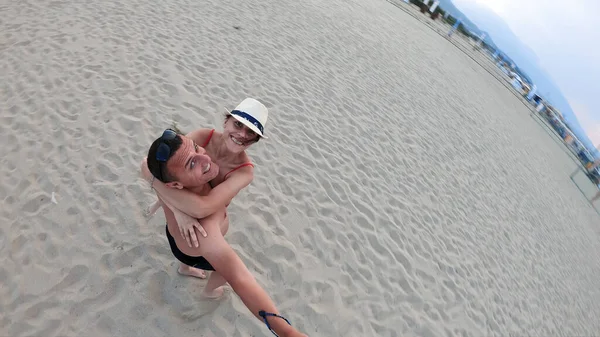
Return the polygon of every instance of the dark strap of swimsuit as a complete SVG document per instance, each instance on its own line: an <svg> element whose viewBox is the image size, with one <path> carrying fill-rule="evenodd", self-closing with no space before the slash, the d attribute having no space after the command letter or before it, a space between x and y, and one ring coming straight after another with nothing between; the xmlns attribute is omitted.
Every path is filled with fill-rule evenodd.
<svg viewBox="0 0 600 337"><path fill-rule="evenodd" d="M271 327L267 320L267 317L265 316L270 316L277 317L283 319L290 325L291 325L290 321L285 318L285 317L272 313L264 312L266 311L262 310L260 311L259 312L259 317L260 315L263 319L267 327L275 336L279 337Z"/></svg>

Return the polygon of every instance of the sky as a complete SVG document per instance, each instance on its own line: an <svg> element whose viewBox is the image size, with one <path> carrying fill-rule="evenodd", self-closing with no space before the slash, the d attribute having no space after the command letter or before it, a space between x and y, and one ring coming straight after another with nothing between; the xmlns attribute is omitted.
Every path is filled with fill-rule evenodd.
<svg viewBox="0 0 600 337"><path fill-rule="evenodd" d="M551 77L568 101L585 133L596 147L600 147L600 75L600 27L594 24L600 16L600 0L452 0L462 10L474 5L487 6L505 21L518 38L532 49L537 56L539 64ZM469 17L477 24L477 17Z"/></svg>

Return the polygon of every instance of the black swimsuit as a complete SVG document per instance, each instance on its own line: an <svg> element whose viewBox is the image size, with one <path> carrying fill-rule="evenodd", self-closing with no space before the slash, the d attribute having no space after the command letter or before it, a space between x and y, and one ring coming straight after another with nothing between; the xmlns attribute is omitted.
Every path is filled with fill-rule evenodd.
<svg viewBox="0 0 600 337"><path fill-rule="evenodd" d="M195 257L187 255L180 251L176 244L175 240L169 232L167 224L166 226L166 233L173 255L181 262L189 266L204 270L212 271L216 270L214 268L204 257L200 256Z"/></svg>

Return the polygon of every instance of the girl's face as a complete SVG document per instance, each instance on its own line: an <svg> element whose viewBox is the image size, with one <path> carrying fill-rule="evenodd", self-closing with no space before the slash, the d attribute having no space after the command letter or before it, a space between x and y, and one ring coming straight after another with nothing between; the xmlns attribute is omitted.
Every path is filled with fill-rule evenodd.
<svg viewBox="0 0 600 337"><path fill-rule="evenodd" d="M228 148L231 152L238 153L243 151L258 140L260 136L253 131L245 125L236 119L228 116L224 124L224 129L223 133Z"/></svg>

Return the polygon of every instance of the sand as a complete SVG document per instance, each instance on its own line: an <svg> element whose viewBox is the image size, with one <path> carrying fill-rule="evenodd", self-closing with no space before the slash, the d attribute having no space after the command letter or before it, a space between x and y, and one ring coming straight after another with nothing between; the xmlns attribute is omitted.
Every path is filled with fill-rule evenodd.
<svg viewBox="0 0 600 337"><path fill-rule="evenodd" d="M600 218L569 177L576 166L530 115L530 111L503 84L432 29L385 1L185 1L99 1L91 2L43 1L13 1L0 4L0 140L3 145L0 178L0 336L269 336L270 332L254 318L230 289L221 301L203 301L199 294L206 281L179 276L164 233L164 214L148 219L144 213L155 197L136 171L152 140L174 122L186 132L201 127L221 127L223 107L232 108L246 96L258 98L269 107L268 138L248 150L256 165L254 182L230 204L231 227L227 239L289 320L310 336L427 336L591 335L600 331Z"/></svg>

